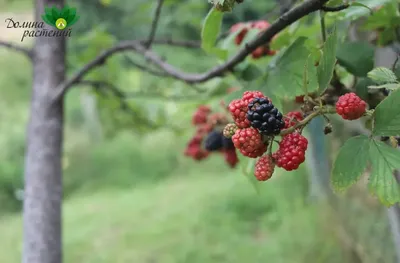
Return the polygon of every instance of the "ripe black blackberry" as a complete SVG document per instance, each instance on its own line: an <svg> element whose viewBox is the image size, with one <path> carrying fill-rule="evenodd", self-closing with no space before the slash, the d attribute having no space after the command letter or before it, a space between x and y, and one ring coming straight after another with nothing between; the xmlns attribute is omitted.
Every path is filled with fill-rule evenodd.
<svg viewBox="0 0 400 263"><path fill-rule="evenodd" d="M207 136L204 142L204 148L208 151L217 151L223 148L223 139L225 138L222 133L222 132L217 131L213 130L215 131L211 131Z"/></svg>
<svg viewBox="0 0 400 263"><path fill-rule="evenodd" d="M228 150L233 149L235 148L233 142L231 138L226 138L224 135L222 141L223 149Z"/></svg>
<svg viewBox="0 0 400 263"><path fill-rule="evenodd" d="M251 122L251 126L259 130L260 133L264 135L278 135L283 128L284 128L285 124L282 113L266 98L254 98L248 105L247 119Z"/></svg>

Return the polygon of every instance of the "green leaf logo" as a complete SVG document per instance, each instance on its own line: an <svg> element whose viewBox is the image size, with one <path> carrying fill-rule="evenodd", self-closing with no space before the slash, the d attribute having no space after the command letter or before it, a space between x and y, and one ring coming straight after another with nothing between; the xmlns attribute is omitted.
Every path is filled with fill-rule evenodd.
<svg viewBox="0 0 400 263"><path fill-rule="evenodd" d="M79 17L76 12L76 8L71 8L67 6L61 9L58 9L58 8L54 6L50 8L48 7L45 8L45 13L41 16L44 22L49 25L55 27L60 30L63 30L71 26L76 23L79 19Z"/></svg>

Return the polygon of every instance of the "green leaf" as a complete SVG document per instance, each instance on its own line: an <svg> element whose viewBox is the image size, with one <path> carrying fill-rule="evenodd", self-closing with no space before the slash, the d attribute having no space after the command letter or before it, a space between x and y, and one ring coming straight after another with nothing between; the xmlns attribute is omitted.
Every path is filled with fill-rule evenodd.
<svg viewBox="0 0 400 263"><path fill-rule="evenodd" d="M209 53L215 55L220 59L222 60L226 60L228 57L228 51L226 50L221 49L217 48L213 48L209 50Z"/></svg>
<svg viewBox="0 0 400 263"><path fill-rule="evenodd" d="M396 82L397 80L397 78L394 72L387 68L381 67L379 67L374 69L368 73L368 77L372 80L379 84L390 83Z"/></svg>
<svg viewBox="0 0 400 263"><path fill-rule="evenodd" d="M254 175L254 167L257 159L253 158L242 158L242 156L239 157L240 161L239 162L241 165L243 175L248 179L250 183L254 188L258 195L260 192L260 187L261 185L259 181L257 181Z"/></svg>
<svg viewBox="0 0 400 263"><path fill-rule="evenodd" d="M374 84L373 81L366 77L362 78L359 78L355 86L355 92L361 99L366 100L368 99L368 86Z"/></svg>
<svg viewBox="0 0 400 263"><path fill-rule="evenodd" d="M240 99L242 96L244 91L242 90L238 90L236 91L235 91L224 96L223 99L224 103L228 105L229 105L230 102L236 99Z"/></svg>
<svg viewBox="0 0 400 263"><path fill-rule="evenodd" d="M223 14L214 8L212 8L207 15L203 24L202 33L201 31L202 42L201 46L206 52L210 52L213 49L217 39L218 35L219 34L222 22Z"/></svg>
<svg viewBox="0 0 400 263"><path fill-rule="evenodd" d="M337 192L345 190L353 184L357 182L360 177L367 167L369 155L369 137L362 135L348 139L345 143L340 149L333 166L331 180L332 185Z"/></svg>
<svg viewBox="0 0 400 263"><path fill-rule="evenodd" d="M374 47L366 42L345 42L338 46L338 47L336 56L339 64L345 68L348 72L356 76L361 77L366 76L368 72L372 70L374 65Z"/></svg>
<svg viewBox="0 0 400 263"><path fill-rule="evenodd" d="M259 30L255 29L252 29L248 30L239 47L240 48L244 48L248 42L249 42L256 38L259 34L260 33Z"/></svg>
<svg viewBox="0 0 400 263"><path fill-rule="evenodd" d="M221 78L214 78L214 79L208 82L209 83L213 85L207 89L207 94L209 97L216 96L222 96L226 95L228 90L231 86L230 84L223 79Z"/></svg>
<svg viewBox="0 0 400 263"><path fill-rule="evenodd" d="M335 27L332 33L327 39L322 50L323 52L320 62L317 69L318 82L319 86L319 91L321 95L327 88L332 78L334 69L336 62L336 56L337 36L337 32Z"/></svg>
<svg viewBox="0 0 400 263"><path fill-rule="evenodd" d="M266 89L270 89L279 96L283 97L288 96L291 98L303 94L303 83L304 67L309 57L310 52L305 45L306 37L300 37L285 50L280 52L270 63L268 67L268 78L264 84ZM311 63L307 63L309 80L308 87L308 91L311 92L315 91L318 87L317 80L316 67Z"/></svg>
<svg viewBox="0 0 400 263"><path fill-rule="evenodd" d="M397 3L394 1L390 4L383 6L378 10L374 12L372 16L369 16L366 22L363 27L363 29L372 30L386 28L384 29L391 28L395 28L399 26L399 16L397 11Z"/></svg>
<svg viewBox="0 0 400 263"><path fill-rule="evenodd" d="M400 135L400 109L399 105L400 99L400 88L394 91L377 106L373 114L374 118L374 124L373 135L388 136L395 136Z"/></svg>
<svg viewBox="0 0 400 263"><path fill-rule="evenodd" d="M370 10L383 5L393 0L358 0L356 5L352 5L352 6L346 9L341 11L341 18L344 19L351 19L353 20L366 15L370 15Z"/></svg>
<svg viewBox="0 0 400 263"><path fill-rule="evenodd" d="M368 88L375 89L381 89L383 88L391 90L395 90L399 88L400 88L400 84L398 83L387 83L389 84L385 84L377 86L368 86Z"/></svg>
<svg viewBox="0 0 400 263"><path fill-rule="evenodd" d="M338 6L342 4L343 4L343 0L329 0L325 5L325 6L332 7Z"/></svg>
<svg viewBox="0 0 400 263"><path fill-rule="evenodd" d="M238 73L234 75L236 75L240 78L246 81L252 81L261 77L263 73L258 67L253 64L248 64L248 65L243 71L237 72Z"/></svg>
<svg viewBox="0 0 400 263"><path fill-rule="evenodd" d="M364 4L359 2L353 2L349 5L352 6L359 7L363 7L369 10L371 15L373 14L373 10L371 8Z"/></svg>
<svg viewBox="0 0 400 263"><path fill-rule="evenodd" d="M380 201L385 205L389 206L394 204L400 201L400 190L399 185L394 177L393 173L395 169L400 169L400 151L387 145L383 142L372 140L370 144L370 148L369 152L370 156L370 161L372 165L372 169L369 180L369 189L371 193L376 194Z"/></svg>

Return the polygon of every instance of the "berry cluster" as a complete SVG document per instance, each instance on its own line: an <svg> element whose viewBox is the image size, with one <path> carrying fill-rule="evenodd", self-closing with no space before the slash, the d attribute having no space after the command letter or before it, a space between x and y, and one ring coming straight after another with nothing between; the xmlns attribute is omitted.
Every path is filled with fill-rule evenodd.
<svg viewBox="0 0 400 263"><path fill-rule="evenodd" d="M259 34L266 30L266 29L270 27L270 25L267 21L263 20L258 20L260 21L253 21L245 23L239 23L235 24L231 27L230 32L233 33L240 32L236 35L235 40L235 44L240 46L243 40L246 36L249 30L254 29L258 30ZM272 56L276 54L276 51L271 50L268 43L265 45L261 46L256 49L252 52L252 58L257 59L264 56Z"/></svg>
<svg viewBox="0 0 400 263"><path fill-rule="evenodd" d="M283 129L287 129L293 126L298 122L303 121L303 114L298 111L290 112L285 116L274 106L271 100L259 91L245 91L240 99L232 100L228 107L234 122L225 126L223 135L228 138L232 138L233 144L239 151L243 155L250 158L259 158L256 163L254 173L255 177L260 181L267 181L272 175L276 166L284 169L290 171L297 169L300 164L304 162L308 143L307 139L300 134L300 130L284 135L279 145L279 149L274 153L268 152L269 144L274 142L274 137L280 134Z"/></svg>
<svg viewBox="0 0 400 263"><path fill-rule="evenodd" d="M296 101L311 105L311 107L301 107L302 111L296 111L288 112L285 116L276 108L271 100L260 91L245 91L240 99L231 100L227 108L230 113L234 123L225 124L229 121L225 115L214 115L215 120L208 116L209 110L200 107L193 118L193 123L205 122L212 127L222 124L226 127L222 130L209 129L205 141L205 149L207 153L223 149L235 155L231 157L225 155L227 163L237 159L235 148L244 156L258 159L255 165L254 175L258 181L266 181L272 177L275 167L290 171L296 170L304 162L309 141L301 134L304 127L310 120L304 118L317 109L319 104L325 107L320 97L315 94L309 94L310 100L304 101L304 96L296 97ZM350 120L358 119L366 113L366 103L354 93L348 93L338 98L335 110L343 119ZM319 108L319 114L332 113L329 108ZM271 145L274 141L279 144L278 149L273 153ZM330 122L325 128L325 134L329 133L332 128ZM277 135L281 135L281 141L276 141ZM236 40L239 44L242 39L238 38ZM231 162L236 164L237 160Z"/></svg>
<svg viewBox="0 0 400 263"><path fill-rule="evenodd" d="M236 166L239 160L235 148L233 144L232 139L224 137L222 130L218 127L222 127L228 123L227 115L220 113L212 113L210 107L204 105L200 105L192 116L192 123L196 128L196 132L187 145L187 147L184 153L187 156L198 161L205 159L213 152L218 152L222 153L227 164L232 168Z"/></svg>

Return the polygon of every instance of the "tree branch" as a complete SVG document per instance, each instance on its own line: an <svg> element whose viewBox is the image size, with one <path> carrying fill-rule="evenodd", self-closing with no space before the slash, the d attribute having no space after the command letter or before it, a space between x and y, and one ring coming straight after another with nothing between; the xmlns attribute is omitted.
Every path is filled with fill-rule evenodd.
<svg viewBox="0 0 400 263"><path fill-rule="evenodd" d="M150 68L136 62L129 57L128 56L124 56L125 60L132 66L137 68L143 71L159 77L170 77L167 74Z"/></svg>
<svg viewBox="0 0 400 263"><path fill-rule="evenodd" d="M189 73L183 72L160 59L157 55L147 49L139 43L134 41L127 42L123 42L105 51L93 60L84 66L68 80L66 82L62 83L56 88L53 100L57 100L62 97L66 90L76 83L87 73L105 62L107 58L119 52L127 50L133 50L141 54L150 61L162 69L166 73L172 77L183 81L190 84L205 82L215 77L221 76L228 71L232 71L235 66L244 60L247 56L249 54L258 47L268 42L278 33L296 21L311 13L321 9L328 0L309 0L304 2L281 16L266 30L255 39L251 41L238 51L238 53L222 64L213 68L206 72L202 73Z"/></svg>
<svg viewBox="0 0 400 263"><path fill-rule="evenodd" d="M164 0L158 0L158 1L154 17L152 23L151 30L149 36L149 38L145 46L148 50L150 48L154 39L158 24L159 19L160 17L162 6L164 2Z"/></svg>
<svg viewBox="0 0 400 263"><path fill-rule="evenodd" d="M0 40L0 46L2 46L12 50L15 51L19 52L23 54L28 57L28 58L32 60L32 51L29 49L13 43Z"/></svg>

